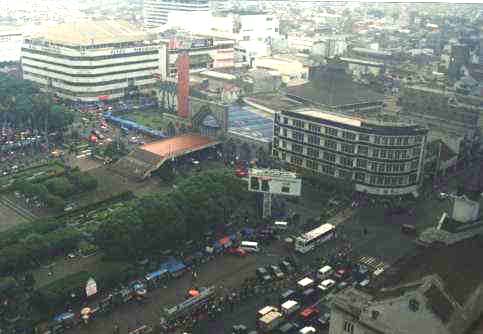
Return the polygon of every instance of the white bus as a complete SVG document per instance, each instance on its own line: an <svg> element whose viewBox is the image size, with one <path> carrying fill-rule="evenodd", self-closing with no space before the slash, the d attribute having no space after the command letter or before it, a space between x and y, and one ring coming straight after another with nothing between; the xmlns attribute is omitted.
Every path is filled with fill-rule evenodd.
<svg viewBox="0 0 483 334"><path fill-rule="evenodd" d="M284 221L275 221L274 224L274 228L278 230L286 230L288 227L288 223Z"/></svg>
<svg viewBox="0 0 483 334"><path fill-rule="evenodd" d="M247 241L242 241L240 247L241 248L248 252L258 252L259 250L258 244L257 242Z"/></svg>
<svg viewBox="0 0 483 334"><path fill-rule="evenodd" d="M314 248L319 244L331 239L335 237L336 232L335 230L335 226L327 223L320 226L296 238L295 243L295 250L301 253L306 253Z"/></svg>

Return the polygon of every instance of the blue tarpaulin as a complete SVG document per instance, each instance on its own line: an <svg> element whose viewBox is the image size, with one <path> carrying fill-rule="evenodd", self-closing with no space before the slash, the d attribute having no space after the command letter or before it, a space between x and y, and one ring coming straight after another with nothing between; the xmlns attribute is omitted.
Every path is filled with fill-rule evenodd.
<svg viewBox="0 0 483 334"><path fill-rule="evenodd" d="M175 258L171 257L167 260L167 261L161 264L160 267L159 271L166 271L172 274L185 268L186 268L186 265L182 262L176 260Z"/></svg>
<svg viewBox="0 0 483 334"><path fill-rule="evenodd" d="M174 264L169 268L169 272L172 274L180 271L185 269L187 267L181 262L179 262Z"/></svg>
<svg viewBox="0 0 483 334"><path fill-rule="evenodd" d="M66 312L67 313L63 313L56 316L54 318L55 321L61 322L74 317L75 315L74 313Z"/></svg>
<svg viewBox="0 0 483 334"><path fill-rule="evenodd" d="M254 235L255 234L255 230L252 228L244 228L241 230L241 234L245 237L250 237Z"/></svg>
<svg viewBox="0 0 483 334"><path fill-rule="evenodd" d="M160 270L153 272L146 275L145 277L148 281L153 279L158 278L162 276L168 272L167 270Z"/></svg>

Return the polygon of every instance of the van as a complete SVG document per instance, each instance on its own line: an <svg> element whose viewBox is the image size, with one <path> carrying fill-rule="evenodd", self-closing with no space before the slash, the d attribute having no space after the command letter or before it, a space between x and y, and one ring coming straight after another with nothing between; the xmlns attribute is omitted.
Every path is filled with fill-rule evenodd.
<svg viewBox="0 0 483 334"><path fill-rule="evenodd" d="M300 309L300 305L297 301L291 300L289 300L281 304L281 308L282 312L285 316L287 316L295 312Z"/></svg>
<svg viewBox="0 0 483 334"><path fill-rule="evenodd" d="M259 250L258 244L257 242L247 241L242 241L240 247L241 248L248 252L258 252Z"/></svg>
<svg viewBox="0 0 483 334"><path fill-rule="evenodd" d="M288 223L284 221L275 221L273 226L274 226L275 229L280 230L286 230L288 227Z"/></svg>
<svg viewBox="0 0 483 334"><path fill-rule="evenodd" d="M317 275L318 278L323 280L329 277L333 274L333 268L327 265L318 270Z"/></svg>

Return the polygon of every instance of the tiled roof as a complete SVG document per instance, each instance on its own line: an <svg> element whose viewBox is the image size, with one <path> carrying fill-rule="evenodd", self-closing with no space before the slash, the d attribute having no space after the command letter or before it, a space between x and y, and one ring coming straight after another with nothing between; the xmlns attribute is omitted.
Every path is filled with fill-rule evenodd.
<svg viewBox="0 0 483 334"><path fill-rule="evenodd" d="M141 150L146 151L152 153L161 157L176 156L180 155L185 152L190 151L195 151L216 144L216 142L210 138L199 135L193 134L186 134L188 135L178 136L174 137L157 141L144 145L140 147Z"/></svg>

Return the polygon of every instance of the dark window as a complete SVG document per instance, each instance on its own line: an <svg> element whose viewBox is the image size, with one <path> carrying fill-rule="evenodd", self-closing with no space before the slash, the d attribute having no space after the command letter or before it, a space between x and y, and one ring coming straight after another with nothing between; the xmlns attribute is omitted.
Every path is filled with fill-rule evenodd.
<svg viewBox="0 0 483 334"><path fill-rule="evenodd" d="M328 152L324 152L323 157L323 159L331 162L335 162L336 158L336 154Z"/></svg>
<svg viewBox="0 0 483 334"><path fill-rule="evenodd" d="M363 159L357 159L357 167L359 168L366 169L367 165L367 160Z"/></svg>
<svg viewBox="0 0 483 334"><path fill-rule="evenodd" d="M318 170L318 163L314 161L310 160L307 160L306 163L307 168L314 170Z"/></svg>
<svg viewBox="0 0 483 334"><path fill-rule="evenodd" d="M298 144L292 144L292 151L296 153L302 153L303 151L303 146Z"/></svg>
<svg viewBox="0 0 483 334"><path fill-rule="evenodd" d="M357 181L364 182L365 180L365 173L361 172L356 172L355 174L355 178Z"/></svg>
<svg viewBox="0 0 483 334"><path fill-rule="evenodd" d="M309 122L309 131L314 132L320 133L321 131L321 127L317 125L311 124Z"/></svg>
<svg viewBox="0 0 483 334"><path fill-rule="evenodd" d="M303 121L294 119L293 122L293 126L298 128L302 128L303 130L304 126L304 122Z"/></svg>
<svg viewBox="0 0 483 334"><path fill-rule="evenodd" d="M329 175L334 175L335 171L335 168L333 166L327 165L322 165L322 172Z"/></svg>
<svg viewBox="0 0 483 334"><path fill-rule="evenodd" d="M341 151L345 153L348 153L353 154L355 151L355 145L345 144L341 144Z"/></svg>
<svg viewBox="0 0 483 334"><path fill-rule="evenodd" d="M292 131L292 138L297 141L302 142L303 142L304 138L304 134L300 132L296 131Z"/></svg>
<svg viewBox="0 0 483 334"><path fill-rule="evenodd" d="M367 156L368 154L368 146L360 145L358 147L358 154L360 155Z"/></svg>
<svg viewBox="0 0 483 334"><path fill-rule="evenodd" d="M326 133L327 135L337 137L338 135L338 130L336 129L327 127L326 129Z"/></svg>
<svg viewBox="0 0 483 334"><path fill-rule="evenodd" d="M308 143L310 144L319 146L320 144L320 137L318 136L313 135L309 135L308 138Z"/></svg>
<svg viewBox="0 0 483 334"><path fill-rule="evenodd" d="M347 140L352 141L354 141L356 139L356 135L354 133L345 131L342 133L342 137Z"/></svg>
<svg viewBox="0 0 483 334"><path fill-rule="evenodd" d="M315 148L308 147L307 150L307 154L308 156L318 158L319 156L319 150L317 149L313 149Z"/></svg>
<svg viewBox="0 0 483 334"><path fill-rule="evenodd" d="M325 146L330 149L335 150L337 150L337 142L332 140L325 140Z"/></svg>

